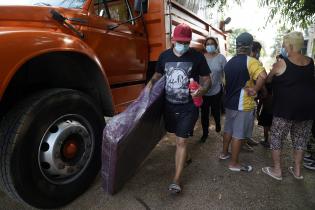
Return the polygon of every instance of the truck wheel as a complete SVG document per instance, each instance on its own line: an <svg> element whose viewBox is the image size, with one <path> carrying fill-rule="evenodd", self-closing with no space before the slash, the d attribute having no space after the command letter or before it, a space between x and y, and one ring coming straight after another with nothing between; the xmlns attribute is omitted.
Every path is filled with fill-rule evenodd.
<svg viewBox="0 0 315 210"><path fill-rule="evenodd" d="M51 89L32 96L24 100L8 113L3 119L0 124L0 185L11 197L32 206L39 208L56 208L67 204L85 191L93 181L100 167L100 158L102 131L104 124L104 119L101 112L90 97L79 91L67 89Z"/></svg>

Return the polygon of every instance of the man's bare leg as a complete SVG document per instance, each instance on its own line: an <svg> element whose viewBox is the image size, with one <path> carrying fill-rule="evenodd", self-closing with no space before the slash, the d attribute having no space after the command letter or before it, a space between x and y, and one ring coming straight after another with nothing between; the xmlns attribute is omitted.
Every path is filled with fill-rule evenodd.
<svg viewBox="0 0 315 210"><path fill-rule="evenodd" d="M176 141L176 145L175 162L175 175L173 179L174 183L179 184L182 173L186 159L187 151L187 139L179 137L177 137Z"/></svg>
<svg viewBox="0 0 315 210"><path fill-rule="evenodd" d="M232 158L229 164L229 167L237 168L240 167L239 160L239 155L241 147L242 141L243 140L232 138L232 144L231 142L232 148Z"/></svg>
<svg viewBox="0 0 315 210"><path fill-rule="evenodd" d="M227 155L228 153L229 146L232 138L231 134L229 134L225 132L224 131L223 140L223 148L222 153L223 155Z"/></svg>

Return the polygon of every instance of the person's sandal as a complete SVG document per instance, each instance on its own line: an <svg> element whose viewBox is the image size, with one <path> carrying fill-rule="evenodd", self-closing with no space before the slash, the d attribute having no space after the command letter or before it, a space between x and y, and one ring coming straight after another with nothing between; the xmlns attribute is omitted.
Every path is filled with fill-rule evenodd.
<svg viewBox="0 0 315 210"><path fill-rule="evenodd" d="M174 183L173 183L169 185L168 190L173 194L179 194L180 193L182 189L181 188L178 184Z"/></svg>
<svg viewBox="0 0 315 210"><path fill-rule="evenodd" d="M263 172L269 176L279 181L283 180L282 179L281 175L280 177L273 174L271 170L271 167L264 167L263 169L262 167L262 172Z"/></svg>
<svg viewBox="0 0 315 210"><path fill-rule="evenodd" d="M225 160L231 158L231 153L227 153L227 154L220 153L219 158L221 160Z"/></svg>
<svg viewBox="0 0 315 210"><path fill-rule="evenodd" d="M241 167L239 168L229 167L229 170L236 172L241 172L239 171L247 172L251 172L253 169L253 167L249 165L241 165Z"/></svg>
<svg viewBox="0 0 315 210"><path fill-rule="evenodd" d="M304 178L302 175L298 176L295 175L294 169L292 166L288 168L289 172L292 174L295 179L299 180L303 180Z"/></svg>

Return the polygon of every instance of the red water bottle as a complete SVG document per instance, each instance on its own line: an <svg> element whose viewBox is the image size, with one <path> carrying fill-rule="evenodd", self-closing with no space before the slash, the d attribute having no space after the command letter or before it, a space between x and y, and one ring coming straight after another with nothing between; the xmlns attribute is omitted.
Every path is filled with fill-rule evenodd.
<svg viewBox="0 0 315 210"><path fill-rule="evenodd" d="M190 81L189 86L188 86L191 92L194 92L198 90L200 86L193 78L190 78ZM202 96L198 97L193 97L193 101L196 107L200 107L202 104L203 100Z"/></svg>

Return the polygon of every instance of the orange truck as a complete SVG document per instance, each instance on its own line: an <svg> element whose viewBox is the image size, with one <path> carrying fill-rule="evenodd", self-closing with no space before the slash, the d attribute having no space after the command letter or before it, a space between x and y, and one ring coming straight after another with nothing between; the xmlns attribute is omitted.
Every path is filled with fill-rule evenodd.
<svg viewBox="0 0 315 210"><path fill-rule="evenodd" d="M202 49L202 43L208 35L220 38L221 52L224 52L226 35L173 0L26 0L1 0L0 5L0 53L1 57L0 82L0 189L7 193L10 197L27 205L39 208L55 208L69 203L86 190L93 181L100 168L100 160L102 133L105 123L104 116L111 116L121 111L136 98L150 76L154 71L154 67L160 53L171 46L171 33L175 26L184 21L193 28L192 48Z"/></svg>

